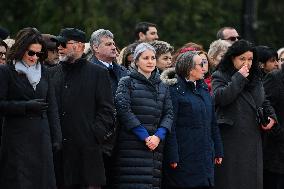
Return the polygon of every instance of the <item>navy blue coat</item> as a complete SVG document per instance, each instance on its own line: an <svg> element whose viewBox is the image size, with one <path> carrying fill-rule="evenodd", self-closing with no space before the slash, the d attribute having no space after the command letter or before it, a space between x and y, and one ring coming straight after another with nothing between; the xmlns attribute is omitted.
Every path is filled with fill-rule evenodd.
<svg viewBox="0 0 284 189"><path fill-rule="evenodd" d="M159 189L161 185L161 174L163 154L163 141L161 141L157 148L153 151L149 150L144 141L139 140L137 136L132 131L133 128L142 124L148 131L149 135L153 135L160 126L170 130L172 123L173 115L169 89L166 85L161 82L158 73L153 73L151 77L148 79L134 69L130 76L125 77L120 80L116 97L116 106L121 127L118 138L117 145L117 153L115 154L114 177L114 189Z"/></svg>
<svg viewBox="0 0 284 189"><path fill-rule="evenodd" d="M210 94L206 85L202 80L196 82L196 87L193 82L186 82L184 79L178 78L176 83L170 86L171 94L174 112L174 121L171 134L166 141L166 146L164 156L164 179L166 186L186 188L190 187L205 187L214 185L214 158L219 157L223 157L223 149L219 129L216 123L214 108ZM174 162L178 163L177 169L172 169L169 165Z"/></svg>

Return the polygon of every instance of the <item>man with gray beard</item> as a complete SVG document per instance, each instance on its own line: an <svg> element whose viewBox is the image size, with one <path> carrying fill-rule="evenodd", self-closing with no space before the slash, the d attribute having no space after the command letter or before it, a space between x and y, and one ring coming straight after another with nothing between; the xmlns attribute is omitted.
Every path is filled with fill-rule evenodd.
<svg viewBox="0 0 284 189"><path fill-rule="evenodd" d="M111 84L108 71L98 65L89 63L84 57L83 53L85 40L85 33L79 29L71 28L66 28L61 30L60 35L51 39L57 43L60 65L54 68L53 78L59 109L62 133L63 137L63 145L62 150L55 152L55 167L57 179L57 184L60 189L99 189L106 183L104 164L102 155L101 144L108 139L109 133L112 129L114 120L114 108L112 95Z"/></svg>

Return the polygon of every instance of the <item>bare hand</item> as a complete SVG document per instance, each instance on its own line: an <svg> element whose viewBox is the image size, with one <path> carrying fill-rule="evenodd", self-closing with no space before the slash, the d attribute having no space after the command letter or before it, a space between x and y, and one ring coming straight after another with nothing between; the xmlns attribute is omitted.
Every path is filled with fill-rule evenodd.
<svg viewBox="0 0 284 189"><path fill-rule="evenodd" d="M268 116L269 122L266 126L261 126L263 130L269 130L273 127L276 122L273 118L269 117Z"/></svg>
<svg viewBox="0 0 284 189"><path fill-rule="evenodd" d="M177 167L177 163L176 162L174 163L170 163L170 167L173 169L175 169Z"/></svg>
<svg viewBox="0 0 284 189"><path fill-rule="evenodd" d="M160 138L154 135L150 136L146 139L148 139L148 138L150 139L146 141L146 144L149 149L153 151L158 146L160 142Z"/></svg>
<svg viewBox="0 0 284 189"><path fill-rule="evenodd" d="M222 163L222 159L224 158L218 157L214 159L214 163L217 165L221 165Z"/></svg>
<svg viewBox="0 0 284 189"><path fill-rule="evenodd" d="M242 74L245 78L248 77L249 73L249 69L247 65L244 65L238 72Z"/></svg>

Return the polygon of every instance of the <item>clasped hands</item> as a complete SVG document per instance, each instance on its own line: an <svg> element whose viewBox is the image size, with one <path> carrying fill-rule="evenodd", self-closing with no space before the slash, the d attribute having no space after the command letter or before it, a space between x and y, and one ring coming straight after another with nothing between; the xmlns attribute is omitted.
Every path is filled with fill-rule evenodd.
<svg viewBox="0 0 284 189"><path fill-rule="evenodd" d="M160 138L154 135L150 136L149 136L145 139L146 145L151 151L152 151L156 149L160 142Z"/></svg>

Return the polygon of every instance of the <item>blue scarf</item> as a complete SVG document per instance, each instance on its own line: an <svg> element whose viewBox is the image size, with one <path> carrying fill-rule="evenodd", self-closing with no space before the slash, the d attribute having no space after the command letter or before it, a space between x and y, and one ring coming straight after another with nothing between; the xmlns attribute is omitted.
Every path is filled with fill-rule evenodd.
<svg viewBox="0 0 284 189"><path fill-rule="evenodd" d="M36 65L28 66L25 62L21 61L19 61L15 63L15 68L18 73L20 73L25 74L28 80L32 86L35 91L36 89L36 87L39 82L40 82L41 76L41 64L39 63L34 64Z"/></svg>

